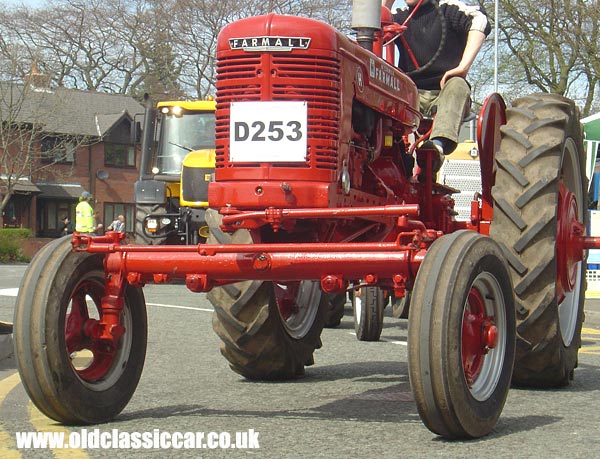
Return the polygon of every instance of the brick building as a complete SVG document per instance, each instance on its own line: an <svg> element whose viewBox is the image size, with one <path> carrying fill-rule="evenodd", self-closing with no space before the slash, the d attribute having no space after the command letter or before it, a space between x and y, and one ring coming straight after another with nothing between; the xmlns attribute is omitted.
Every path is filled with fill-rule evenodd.
<svg viewBox="0 0 600 459"><path fill-rule="evenodd" d="M119 214L125 215L128 232L132 232L135 224L135 206L133 198L133 185L138 176L139 148L131 142L130 131L135 116L143 113L143 107L130 96L60 88L51 89L43 84L34 84L30 81L24 85L0 83L0 117L4 124L10 112L9 102L19 100L18 112L13 109L11 122L31 127L35 133L31 149L37 152L31 160L31 173L21 173L15 176L13 191L0 219L3 227L29 227L37 237L54 237L60 233L63 217L68 216L73 222L75 215L75 207L82 191L90 191L94 197L94 207L106 227ZM1 172L0 183L5 182L11 171L5 168ZM3 143L0 147L0 155L5 154L2 149ZM0 192L6 194L6 185ZM14 150L13 155L19 155L18 150Z"/></svg>

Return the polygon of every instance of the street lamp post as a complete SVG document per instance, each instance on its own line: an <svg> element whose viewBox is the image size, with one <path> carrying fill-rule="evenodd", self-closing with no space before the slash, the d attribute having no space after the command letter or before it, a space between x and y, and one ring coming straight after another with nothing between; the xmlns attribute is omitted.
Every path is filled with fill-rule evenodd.
<svg viewBox="0 0 600 459"><path fill-rule="evenodd" d="M494 92L498 92L498 26L499 22L498 15L499 13L498 0L495 0L494 17Z"/></svg>

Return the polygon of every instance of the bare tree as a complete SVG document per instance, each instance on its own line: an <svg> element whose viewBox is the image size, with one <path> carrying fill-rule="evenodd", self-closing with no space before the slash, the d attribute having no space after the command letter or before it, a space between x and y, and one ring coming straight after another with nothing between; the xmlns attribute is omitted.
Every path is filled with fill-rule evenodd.
<svg viewBox="0 0 600 459"><path fill-rule="evenodd" d="M54 0L35 10L24 7L0 10L0 74L4 80L16 80L26 74L32 62L36 61L42 71L51 75L55 86L137 95L149 92L155 99L174 98L202 98L214 92L216 42L219 31L226 25L240 18L273 12L311 17L323 20L343 30L348 30L351 1L317 0L249 0L243 3L231 0Z"/></svg>
<svg viewBox="0 0 600 459"><path fill-rule="evenodd" d="M127 94L134 92L150 69L148 57L143 54L143 45L147 43L148 32L154 30L154 24L148 13L151 8L147 1L139 0L124 1L120 0L57 0L38 10L22 7L0 13L0 67L5 79L22 78L29 69L31 62L35 62L44 73L51 75L54 86L64 86L72 88Z"/></svg>
<svg viewBox="0 0 600 459"><path fill-rule="evenodd" d="M499 0L500 55L499 82L503 91L516 95L536 90L566 95L576 100L582 108L584 115L599 107L593 103L598 92L598 83L600 75L600 59L598 55L598 36L597 25L600 21L600 9L597 0L525 0L518 2ZM494 0L480 0L480 4L484 6L490 16L493 20ZM491 41L488 41L486 54L490 55Z"/></svg>
<svg viewBox="0 0 600 459"><path fill-rule="evenodd" d="M266 1L250 0L241 4L237 1L231 0L214 1L210 0L177 0L173 16L174 43L180 59L181 67L180 81L186 93L201 99L214 92L214 85L216 80L215 65L217 38L221 29L228 24L243 18L267 14L271 12L309 17L322 20L332 25L347 29L350 19L350 10L351 0L340 1L324 0L311 1L305 0L274 0Z"/></svg>

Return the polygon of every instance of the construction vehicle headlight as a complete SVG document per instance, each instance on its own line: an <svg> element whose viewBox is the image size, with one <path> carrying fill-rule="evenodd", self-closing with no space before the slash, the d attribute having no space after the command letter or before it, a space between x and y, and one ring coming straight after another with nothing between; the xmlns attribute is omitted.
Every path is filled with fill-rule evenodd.
<svg viewBox="0 0 600 459"><path fill-rule="evenodd" d="M146 227L148 231L153 232L155 232L158 226L158 221L155 219L147 219L145 222Z"/></svg>
<svg viewBox="0 0 600 459"><path fill-rule="evenodd" d="M151 171L154 174L158 174L159 172L159 168L157 167L153 167Z"/></svg>
<svg viewBox="0 0 600 459"><path fill-rule="evenodd" d="M171 223L171 219L169 218L162 218L161 221L161 225L165 226L170 224Z"/></svg>
<svg viewBox="0 0 600 459"><path fill-rule="evenodd" d="M469 150L469 154L472 158L476 158L478 155L478 149L474 147Z"/></svg>

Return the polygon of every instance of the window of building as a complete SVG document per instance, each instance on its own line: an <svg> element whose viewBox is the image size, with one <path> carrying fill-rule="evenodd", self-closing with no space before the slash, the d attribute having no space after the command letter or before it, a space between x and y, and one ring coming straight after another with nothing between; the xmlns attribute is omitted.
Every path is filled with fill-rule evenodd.
<svg viewBox="0 0 600 459"><path fill-rule="evenodd" d="M135 227L134 229L135 220L135 204L117 203L109 203L105 202L104 205L104 221L103 221L105 229L117 218L119 214L125 216L126 232L134 233Z"/></svg>
<svg viewBox="0 0 600 459"><path fill-rule="evenodd" d="M58 137L44 137L40 143L42 158L42 162L53 163L73 163L75 155L75 145L73 141Z"/></svg>
<svg viewBox="0 0 600 459"><path fill-rule="evenodd" d="M135 167L135 150L134 146L130 145L110 143L104 143L105 155L105 166L126 167Z"/></svg>
<svg viewBox="0 0 600 459"><path fill-rule="evenodd" d="M58 221L58 216L56 202L51 201L46 204L45 229L50 230L56 230L58 224L57 219Z"/></svg>

